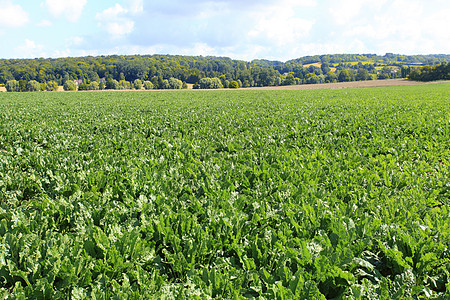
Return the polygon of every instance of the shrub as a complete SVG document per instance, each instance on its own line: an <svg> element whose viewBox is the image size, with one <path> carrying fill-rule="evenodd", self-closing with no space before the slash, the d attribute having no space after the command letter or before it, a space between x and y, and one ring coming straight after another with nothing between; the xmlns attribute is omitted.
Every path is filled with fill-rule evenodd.
<svg viewBox="0 0 450 300"><path fill-rule="evenodd" d="M128 81L124 80L120 80L119 83L119 88L120 90L131 89L131 83Z"/></svg>
<svg viewBox="0 0 450 300"><path fill-rule="evenodd" d="M166 79L164 79L162 83L162 87L161 85L160 88L165 89L170 89L170 85L168 80Z"/></svg>
<svg viewBox="0 0 450 300"><path fill-rule="evenodd" d="M20 92L24 92L27 91L27 81L22 79L18 81L19 85L19 90Z"/></svg>
<svg viewBox="0 0 450 300"><path fill-rule="evenodd" d="M214 89L223 88L223 86L219 78L215 77L214 78L210 78L206 77L207 78L202 78L199 82L200 88L203 89Z"/></svg>
<svg viewBox="0 0 450 300"><path fill-rule="evenodd" d="M41 86L40 86L39 82L35 81L36 80L32 80L27 83L27 90L31 92L36 92L41 90Z"/></svg>
<svg viewBox="0 0 450 300"><path fill-rule="evenodd" d="M106 83L106 87L104 88L109 89L118 90L120 86L119 87L119 83L118 81L114 79L108 78Z"/></svg>
<svg viewBox="0 0 450 300"><path fill-rule="evenodd" d="M172 89L181 89L183 85L182 81L178 79L171 77L171 79L170 77L168 81L169 83L169 88Z"/></svg>
<svg viewBox="0 0 450 300"><path fill-rule="evenodd" d="M49 91L57 91L58 89L58 85L56 81L48 81L46 85L46 90Z"/></svg>
<svg viewBox="0 0 450 300"><path fill-rule="evenodd" d="M86 83L81 83L83 84L79 84L78 89L80 91L85 91L89 90L89 85Z"/></svg>
<svg viewBox="0 0 450 300"><path fill-rule="evenodd" d="M74 82L70 80L69 80L64 83L63 88L66 91L74 91L76 90L76 86Z"/></svg>
<svg viewBox="0 0 450 300"><path fill-rule="evenodd" d="M99 83L95 81L94 81L90 83L89 86L89 90L99 90Z"/></svg>
<svg viewBox="0 0 450 300"><path fill-rule="evenodd" d="M145 89L148 90L153 89L154 87L152 82L150 81L144 81L144 82L143 84Z"/></svg>
<svg viewBox="0 0 450 300"><path fill-rule="evenodd" d="M19 87L19 82L15 80L10 80L6 83L5 87L8 92L18 92L20 90Z"/></svg>
<svg viewBox="0 0 450 300"><path fill-rule="evenodd" d="M237 81L234 80L229 83L229 88L231 88L235 89L239 88L239 85Z"/></svg>
<svg viewBox="0 0 450 300"><path fill-rule="evenodd" d="M142 89L143 84L141 80L140 79L136 79L133 84L134 88L135 89L139 90Z"/></svg>

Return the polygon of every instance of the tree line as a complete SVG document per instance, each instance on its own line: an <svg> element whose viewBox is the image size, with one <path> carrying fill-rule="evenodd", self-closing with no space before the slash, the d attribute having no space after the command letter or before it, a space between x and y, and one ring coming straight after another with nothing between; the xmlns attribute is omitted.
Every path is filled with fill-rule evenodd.
<svg viewBox="0 0 450 300"><path fill-rule="evenodd" d="M416 81L427 81L446 80L450 80L450 64L447 62L442 62L441 64L433 66L429 65L413 70L409 75L409 78Z"/></svg>
<svg viewBox="0 0 450 300"><path fill-rule="evenodd" d="M405 77L411 73L411 64L437 64L450 60L450 55L438 55L408 56L389 54L382 56L367 54L359 55L349 54L309 56L285 62L264 60L256 60L249 62L222 57L203 56L147 55L80 57L74 58L0 59L0 84L4 84L10 91L19 91L54 90L61 86L68 90L123 89L159 89L186 88L188 84L193 84L195 88L225 88L306 84Z"/></svg>

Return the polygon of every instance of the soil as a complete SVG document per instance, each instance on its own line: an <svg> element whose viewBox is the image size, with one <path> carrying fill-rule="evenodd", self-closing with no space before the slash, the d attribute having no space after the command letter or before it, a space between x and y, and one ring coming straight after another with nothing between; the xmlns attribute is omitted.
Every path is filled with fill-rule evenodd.
<svg viewBox="0 0 450 300"><path fill-rule="evenodd" d="M422 85L428 84L443 83L450 83L450 81L419 82L406 79L391 79L387 80L379 80L363 81L343 82L335 83L313 84L296 85L284 86L278 86L258 87L242 88L237 90L298 90L321 89L332 89L355 88L376 87L399 86ZM6 92L6 89L4 87L0 87L0 92ZM63 91L63 87L61 85L58 89L58 91ZM188 89L192 89L192 85L188 85Z"/></svg>
<svg viewBox="0 0 450 300"><path fill-rule="evenodd" d="M388 80L378 80L364 81L342 82L335 83L313 84L296 85L286 86L260 87L244 88L247 90L294 90L317 89L331 89L354 88L377 87L396 86L422 85L427 84L439 83L446 82L450 82L450 81L428 82L421 82L413 81L406 79L390 79Z"/></svg>

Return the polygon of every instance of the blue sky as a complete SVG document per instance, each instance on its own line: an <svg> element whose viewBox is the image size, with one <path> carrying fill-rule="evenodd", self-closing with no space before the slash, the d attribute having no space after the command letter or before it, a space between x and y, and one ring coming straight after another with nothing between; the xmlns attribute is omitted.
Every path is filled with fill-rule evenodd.
<svg viewBox="0 0 450 300"><path fill-rule="evenodd" d="M382 54L389 52L404 54L450 54L450 1L446 0L275 0L167 0L163 1L129 0L0 0L0 58L72 57L76 56L122 54L163 54L227 56L236 59L250 60L261 58L285 61L307 55L346 53L371 53Z"/></svg>

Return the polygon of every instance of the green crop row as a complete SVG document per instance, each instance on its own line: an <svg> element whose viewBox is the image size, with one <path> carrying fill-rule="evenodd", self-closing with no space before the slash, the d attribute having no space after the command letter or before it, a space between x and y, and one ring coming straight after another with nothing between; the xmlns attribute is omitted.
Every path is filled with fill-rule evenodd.
<svg viewBox="0 0 450 300"><path fill-rule="evenodd" d="M361 89L298 91L192 91L172 92L0 93L0 299L69 299L201 299L214 298L237 299L257 297L264 299L446 299L450 296L450 181L450 90L448 84L420 86Z"/></svg>

